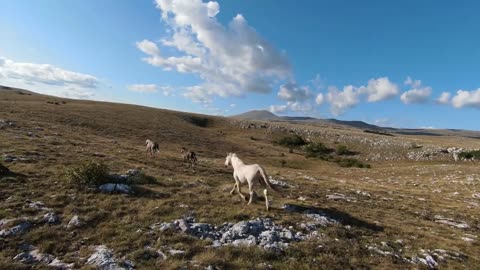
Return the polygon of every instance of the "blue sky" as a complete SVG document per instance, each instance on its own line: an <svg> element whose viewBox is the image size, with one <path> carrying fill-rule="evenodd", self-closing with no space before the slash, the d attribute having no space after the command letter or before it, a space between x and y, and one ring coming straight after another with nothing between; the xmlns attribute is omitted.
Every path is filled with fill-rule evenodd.
<svg viewBox="0 0 480 270"><path fill-rule="evenodd" d="M204 2L200 0L110 1L0 0L0 84L21 87L52 95L139 104L155 107L211 114L231 115L253 109L267 109L281 115L308 115L317 117L364 121L382 125L414 128L418 127L480 129L480 38L480 4L475 1L390 1L286 1L262 0Z"/></svg>

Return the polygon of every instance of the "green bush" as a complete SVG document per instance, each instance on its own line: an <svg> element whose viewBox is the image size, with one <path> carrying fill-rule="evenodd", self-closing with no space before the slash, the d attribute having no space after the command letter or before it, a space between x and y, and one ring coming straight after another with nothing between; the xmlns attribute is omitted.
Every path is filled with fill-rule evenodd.
<svg viewBox="0 0 480 270"><path fill-rule="evenodd" d="M348 155L352 153L350 152L352 151L348 150L347 146L343 145L339 144L341 145L337 145L336 150L336 154L339 155Z"/></svg>
<svg viewBox="0 0 480 270"><path fill-rule="evenodd" d="M472 151L468 151L459 153L459 158L464 159L473 159L480 160L480 150L476 150Z"/></svg>
<svg viewBox="0 0 480 270"><path fill-rule="evenodd" d="M97 186L102 184L107 183L110 177L108 168L105 164L92 161L87 161L77 166L67 169L65 173L67 180L71 185L79 189L83 189Z"/></svg>
<svg viewBox="0 0 480 270"><path fill-rule="evenodd" d="M277 144L288 147L299 147L304 145L308 143L300 136L296 134L292 135L290 135L282 137L275 141Z"/></svg>
<svg viewBox="0 0 480 270"><path fill-rule="evenodd" d="M307 157L311 157L324 158L333 151L332 150L332 149L326 147L323 143L319 142L315 142L317 143L311 143L303 147Z"/></svg>

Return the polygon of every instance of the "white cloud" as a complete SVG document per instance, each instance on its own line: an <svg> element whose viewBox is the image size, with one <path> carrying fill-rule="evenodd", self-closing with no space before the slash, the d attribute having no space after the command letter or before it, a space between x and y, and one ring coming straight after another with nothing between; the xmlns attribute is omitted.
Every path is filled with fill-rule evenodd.
<svg viewBox="0 0 480 270"><path fill-rule="evenodd" d="M281 85L278 93L278 97L283 100L293 102L301 102L305 101L309 99L313 96L308 87L302 86L298 86L294 83L286 83L288 84Z"/></svg>
<svg viewBox="0 0 480 270"><path fill-rule="evenodd" d="M0 57L0 84L20 88L31 90L39 93L70 98L85 99L92 99L97 93L101 81L92 75L66 70L49 64L42 64L23 62L19 62L9 59Z"/></svg>
<svg viewBox="0 0 480 270"><path fill-rule="evenodd" d="M442 104L448 104L450 103L451 93L447 92L443 92L437 99L437 103Z"/></svg>
<svg viewBox="0 0 480 270"><path fill-rule="evenodd" d="M158 92L157 86L154 84L135 84L133 85L128 85L127 88L130 91L142 93L154 93Z"/></svg>
<svg viewBox="0 0 480 270"><path fill-rule="evenodd" d="M231 108L235 108L236 106L237 105L233 103L231 104L230 105Z"/></svg>
<svg viewBox="0 0 480 270"><path fill-rule="evenodd" d="M391 120L388 118L382 118L374 120L373 124L381 127L389 127L393 126Z"/></svg>
<svg viewBox="0 0 480 270"><path fill-rule="evenodd" d="M353 107L360 102L360 94L359 89L351 85L349 85L344 87L342 91L340 91L335 87L330 86L326 95L326 99L330 104L330 110L333 115L337 116L342 114L348 109Z"/></svg>
<svg viewBox="0 0 480 270"><path fill-rule="evenodd" d="M286 57L264 39L250 26L242 15L235 16L227 26L222 25L216 17L220 10L219 3L211 1L206 3L200 0L156 0L157 6L162 11L162 18L171 32L171 36L161 40L159 44L146 40L137 43L137 47L149 57L143 59L150 64L168 70L197 75L203 82L198 85L187 87L184 95L197 101L211 99L207 96L241 96L248 92L266 93L271 92L271 83L278 79L285 79L291 77L291 67ZM178 52L165 57L161 52L166 52L157 45L173 48Z"/></svg>
<svg viewBox="0 0 480 270"><path fill-rule="evenodd" d="M70 71L48 64L41 64L20 62L16 62L12 60L0 57L0 77L7 78L5 79L20 81L26 84L40 84L62 86L67 87L76 87L93 89L97 87L100 81L95 77L91 75Z"/></svg>
<svg viewBox="0 0 480 270"><path fill-rule="evenodd" d="M295 83L288 83L280 86L280 89L277 95L280 99L286 101L286 104L282 105L274 105L270 106L270 111L277 113L281 113L289 111L308 113L314 112L314 107L312 104L314 96L311 92L309 88L305 86L299 86Z"/></svg>
<svg viewBox="0 0 480 270"><path fill-rule="evenodd" d="M406 85L409 85L413 88L403 93L400 98L403 103L408 104L420 103L424 103L428 101L432 91L432 88L428 86L422 86L422 84L420 80L412 80L412 78L408 77L407 78L405 82Z"/></svg>
<svg viewBox="0 0 480 270"><path fill-rule="evenodd" d="M397 85L393 83L386 77L382 77L377 79L369 79L367 87L360 87L359 92L367 95L367 102L376 102L388 99L393 97L397 95L399 91Z"/></svg>
<svg viewBox="0 0 480 270"><path fill-rule="evenodd" d="M276 114L278 113L282 113L286 112L289 108L288 105L271 105L269 109L270 111L271 112Z"/></svg>
<svg viewBox="0 0 480 270"><path fill-rule="evenodd" d="M207 91L203 87L199 86L190 86L192 87L187 87L186 92L182 95L188 98L197 103L200 103L205 105L210 104L214 101Z"/></svg>
<svg viewBox="0 0 480 270"><path fill-rule="evenodd" d="M414 80L409 76L407 76L406 80L404 82L405 85L409 85L413 87L413 88L417 88L421 87L421 80Z"/></svg>
<svg viewBox="0 0 480 270"><path fill-rule="evenodd" d="M479 109L480 109L480 87L479 89L470 91L464 90L458 90L456 94L452 99L452 105L456 108L469 107L473 107Z"/></svg>
<svg viewBox="0 0 480 270"><path fill-rule="evenodd" d="M319 105L323 104L324 100L325 100L324 95L321 93L319 93L316 97L315 102L317 102L315 103Z"/></svg>
<svg viewBox="0 0 480 270"><path fill-rule="evenodd" d="M330 110L333 115L337 116L343 114L346 110L351 108L358 104L364 96L368 102L377 102L391 98L397 95L399 91L398 86L390 81L387 77L382 77L369 80L367 86L362 86L358 87L351 85L344 86L342 92L332 85L328 89L328 93L322 96L318 95L317 98L317 104L321 104L325 100L330 103Z"/></svg>

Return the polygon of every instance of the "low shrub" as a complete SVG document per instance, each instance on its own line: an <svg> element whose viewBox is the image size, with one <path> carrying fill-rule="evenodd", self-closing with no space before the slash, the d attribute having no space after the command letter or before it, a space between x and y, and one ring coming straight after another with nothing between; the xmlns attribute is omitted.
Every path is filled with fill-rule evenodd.
<svg viewBox="0 0 480 270"><path fill-rule="evenodd" d="M473 159L480 160L480 150L476 150L472 151L465 151L458 154L459 158L464 159Z"/></svg>
<svg viewBox="0 0 480 270"><path fill-rule="evenodd" d="M323 143L319 142L314 142L316 143L311 143L305 146L304 145L304 150L307 157L311 157L324 158L329 154L333 152L333 150L329 148L326 147Z"/></svg>
<svg viewBox="0 0 480 270"><path fill-rule="evenodd" d="M370 168L372 167L368 164L366 164L359 160L354 158L340 158L338 157L334 159L334 163L335 162L341 167L349 167L366 168Z"/></svg>
<svg viewBox="0 0 480 270"><path fill-rule="evenodd" d="M90 187L94 187L108 182L109 178L110 178L108 166L100 162L91 161L87 161L79 165L66 169L65 174L68 182L73 186L79 189L85 189Z"/></svg>
<svg viewBox="0 0 480 270"><path fill-rule="evenodd" d="M276 140L275 143L280 145L292 148L293 147L300 147L306 145L307 143L302 137L296 134L292 135L290 135L282 137Z"/></svg>

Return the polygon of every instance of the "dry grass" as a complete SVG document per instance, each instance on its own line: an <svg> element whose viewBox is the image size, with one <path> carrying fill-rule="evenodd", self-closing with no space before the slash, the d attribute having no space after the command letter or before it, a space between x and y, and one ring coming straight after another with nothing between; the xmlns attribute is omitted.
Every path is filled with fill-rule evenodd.
<svg viewBox="0 0 480 270"><path fill-rule="evenodd" d="M0 130L0 153L34 157L39 159L30 163L18 162L6 164L15 174L0 178L0 219L39 216L40 212L27 207L27 200L43 202L63 218L60 225L37 225L24 235L0 239L0 269L25 269L24 265L14 263L12 259L19 252L19 244L29 243L68 262L75 262L79 268L91 253L91 246L104 244L113 250L118 258L125 257L134 261L138 269L155 269L202 268L212 264L223 269L264 269L269 264L275 269L393 269L418 268L423 266L402 263L391 258L373 254L366 249L366 245L404 241L403 252L406 256L418 254L420 249L446 249L460 252L469 257L465 262L449 261L441 268L474 269L480 265L480 237L471 243L460 239L466 234L480 236L479 203L471 194L480 192L478 163L460 162L371 161L372 169L340 168L335 163L305 158L297 149L290 153L288 149L272 143L274 136L262 130L233 128L225 118L195 115L128 105L68 100L37 95L20 95L15 92L0 91L0 119L16 120L16 126ZM322 210L344 220L344 225L320 229L321 238L295 244L281 256L254 247L246 248L225 247L218 249L208 248L209 241L174 232L149 232L148 226L154 223L170 221L190 212L194 212L198 221L218 224L260 217L269 217L279 224L297 226L305 217L298 213L287 213L280 208L285 202ZM135 195L111 195L80 191L70 187L62 174L65 168L91 159L101 161L109 166L112 172L123 173L128 169L141 168L148 175L155 177L158 183L139 186ZM273 195L273 210L266 212L261 202L246 208L239 198L228 193L233 183L230 168L223 168L225 152L235 152L248 163L262 163L270 175L299 187L286 190L287 196ZM414 141L419 145L454 146L460 141L457 137L394 136L396 140ZM187 251L182 257L171 256L165 261L156 258L146 250L146 246L162 250L166 246ZM198 152L200 163L194 172L183 163L180 152L181 145ZM373 139L386 137L365 133L361 130L310 126L310 128L336 134L358 134ZM434 222L436 214L468 222L471 228L463 230ZM154 158L146 158L143 145L145 137L160 142L160 153ZM87 224L73 231L63 227L73 215L80 215ZM356 202L326 200L326 194L341 193L355 198ZM360 158L373 149L366 145L347 145L348 149L360 153ZM478 139L461 139L461 146L479 147ZM335 141L324 141L328 147L335 148ZM371 197L362 195L356 191L367 192Z"/></svg>

